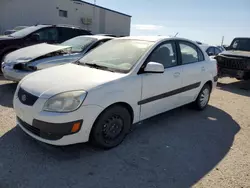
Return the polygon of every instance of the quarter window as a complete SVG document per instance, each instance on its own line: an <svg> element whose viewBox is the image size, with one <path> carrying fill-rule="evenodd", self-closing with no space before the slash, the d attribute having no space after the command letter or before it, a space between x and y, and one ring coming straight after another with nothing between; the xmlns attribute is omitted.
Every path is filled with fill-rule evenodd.
<svg viewBox="0 0 250 188"><path fill-rule="evenodd" d="M198 48L194 45L190 43L185 42L181 42L179 43L180 47L181 54L182 60L182 64L186 64L198 62L203 60L204 58L202 54Z"/></svg>
<svg viewBox="0 0 250 188"><path fill-rule="evenodd" d="M172 67L177 65L176 50L174 43L165 43L156 48L150 56L148 62L155 62L160 63L166 68Z"/></svg>

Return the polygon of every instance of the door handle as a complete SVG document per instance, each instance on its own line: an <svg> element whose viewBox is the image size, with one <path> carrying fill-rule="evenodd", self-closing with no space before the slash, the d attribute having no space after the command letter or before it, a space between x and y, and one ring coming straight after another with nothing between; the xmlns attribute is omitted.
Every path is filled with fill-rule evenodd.
<svg viewBox="0 0 250 188"><path fill-rule="evenodd" d="M180 72L175 72L174 75L175 79L176 78L180 76Z"/></svg>
<svg viewBox="0 0 250 188"><path fill-rule="evenodd" d="M202 73L203 72L205 71L205 67L203 66L201 69Z"/></svg>

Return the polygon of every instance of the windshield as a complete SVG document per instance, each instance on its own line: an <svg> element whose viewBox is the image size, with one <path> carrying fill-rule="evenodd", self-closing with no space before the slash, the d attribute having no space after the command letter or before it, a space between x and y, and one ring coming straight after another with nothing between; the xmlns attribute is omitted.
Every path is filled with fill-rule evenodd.
<svg viewBox="0 0 250 188"><path fill-rule="evenodd" d="M10 36L15 37L24 37L30 34L39 29L41 28L36 26L30 26L32 27L28 27L15 32L10 35Z"/></svg>
<svg viewBox="0 0 250 188"><path fill-rule="evenodd" d="M248 39L234 39L234 40L230 46L230 49L233 50L249 51L250 51L250 38Z"/></svg>
<svg viewBox="0 0 250 188"><path fill-rule="evenodd" d="M114 70L115 71L122 72L126 73L130 71L140 58L153 44L153 42L147 41L136 40L126 39L120 39L116 40L112 40L103 44L92 51L82 58L79 62L82 64L86 63L90 64L94 64L109 68Z"/></svg>
<svg viewBox="0 0 250 188"><path fill-rule="evenodd" d="M72 52L80 52L84 51L88 46L89 48L89 45L97 41L97 39L90 37L84 37L80 36L82 37L76 37L72 39L66 41L62 43L61 44L61 45L66 46L71 46L72 48Z"/></svg>
<svg viewBox="0 0 250 188"><path fill-rule="evenodd" d="M26 26L18 26L13 29L17 31L18 31L23 29L28 27Z"/></svg>

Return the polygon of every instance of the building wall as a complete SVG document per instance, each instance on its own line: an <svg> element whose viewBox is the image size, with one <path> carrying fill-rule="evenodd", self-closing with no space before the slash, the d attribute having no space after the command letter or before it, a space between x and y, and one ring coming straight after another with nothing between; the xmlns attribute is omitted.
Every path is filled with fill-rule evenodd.
<svg viewBox="0 0 250 188"><path fill-rule="evenodd" d="M80 27L91 31L95 34L96 33L105 33L119 35L130 35L130 27L131 17L116 13L108 10L93 6L89 4L83 2L79 2L71 0L0 0L0 32L22 25L47 24L64 24L75 25ZM68 14L67 18L59 16L59 10L65 10ZM80 20L88 18L92 20L92 24L85 24Z"/></svg>

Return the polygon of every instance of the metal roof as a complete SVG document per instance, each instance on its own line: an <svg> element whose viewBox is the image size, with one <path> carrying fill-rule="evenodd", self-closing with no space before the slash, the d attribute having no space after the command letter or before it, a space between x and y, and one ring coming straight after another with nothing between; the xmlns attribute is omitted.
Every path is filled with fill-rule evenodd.
<svg viewBox="0 0 250 188"><path fill-rule="evenodd" d="M110 11L116 13L129 17L133 17L131 15L125 14L114 10L103 7L95 4L91 3L81 0L70 0L74 2L84 3L95 7Z"/></svg>

